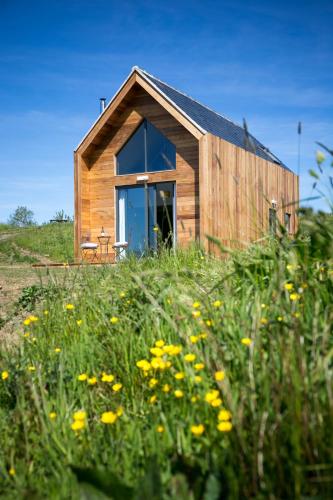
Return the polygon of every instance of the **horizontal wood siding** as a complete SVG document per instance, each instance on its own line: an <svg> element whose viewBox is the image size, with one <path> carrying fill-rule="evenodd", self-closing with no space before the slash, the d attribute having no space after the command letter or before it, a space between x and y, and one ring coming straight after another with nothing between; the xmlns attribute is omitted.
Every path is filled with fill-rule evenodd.
<svg viewBox="0 0 333 500"><path fill-rule="evenodd" d="M277 214L280 222L284 224L284 216L285 212L291 213L291 232L295 233L297 226L296 210L298 206L299 192L298 180L297 176L278 165L260 158L211 134L207 134L200 141L200 237L207 249L213 249L214 245L208 243L206 235L215 236L226 246L240 247L249 242L262 238L267 232L269 228L269 209L274 198L277 202Z"/></svg>
<svg viewBox="0 0 333 500"><path fill-rule="evenodd" d="M115 156L145 117L164 134L176 147L176 170L152 173L146 173L149 177L149 183L169 181L175 181L177 194L176 208L177 214L177 241L182 247L199 237L199 212L198 167L198 140L181 125L158 103L144 90L136 85L128 96L122 113L116 115L108 124L107 133L96 144L93 148L89 146L82 165L80 203L81 234L77 233L79 239L84 239L87 233L92 241L96 241L102 226L110 234L112 243L116 240L116 221L115 190L116 186L132 185L137 183L136 179L138 174L122 176L116 176Z"/></svg>

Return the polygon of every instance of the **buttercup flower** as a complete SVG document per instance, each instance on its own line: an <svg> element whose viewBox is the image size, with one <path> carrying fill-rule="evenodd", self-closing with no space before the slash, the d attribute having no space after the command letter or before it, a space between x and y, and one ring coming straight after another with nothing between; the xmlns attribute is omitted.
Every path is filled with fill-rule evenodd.
<svg viewBox="0 0 333 500"><path fill-rule="evenodd" d="M188 362L192 362L196 359L196 355L191 353L188 353L190 354L186 354L184 357L184 360Z"/></svg>
<svg viewBox="0 0 333 500"><path fill-rule="evenodd" d="M219 398L214 399L211 403L211 406L216 408L222 405L222 400Z"/></svg>
<svg viewBox="0 0 333 500"><path fill-rule="evenodd" d="M231 420L231 416L232 416L230 411L222 409L222 410L219 411L218 418L219 421L227 421Z"/></svg>
<svg viewBox="0 0 333 500"><path fill-rule="evenodd" d="M195 370L199 371L204 369L204 364L202 363L196 363L194 366Z"/></svg>
<svg viewBox="0 0 333 500"><path fill-rule="evenodd" d="M75 431L79 431L85 428L85 424L86 425L84 420L75 420L71 425L72 430Z"/></svg>
<svg viewBox="0 0 333 500"><path fill-rule="evenodd" d="M77 325L80 326L81 326L82 322L82 320L80 319L76 321Z"/></svg>
<svg viewBox="0 0 333 500"><path fill-rule="evenodd" d="M192 304L192 306L195 310L196 309L200 308L201 306L200 302L196 301Z"/></svg>
<svg viewBox="0 0 333 500"><path fill-rule="evenodd" d="M152 354L156 357L162 357L164 354L164 352L162 348L158 347L154 347L150 349L151 354Z"/></svg>
<svg viewBox="0 0 333 500"><path fill-rule="evenodd" d="M219 397L219 391L217 390L212 390L208 392L207 392L205 396L205 398L206 402L210 403L210 404Z"/></svg>
<svg viewBox="0 0 333 500"><path fill-rule="evenodd" d="M179 390L175 390L174 393L175 397L178 398L182 398L184 394L183 391Z"/></svg>
<svg viewBox="0 0 333 500"><path fill-rule="evenodd" d="M9 372L5 370L6 371L2 371L1 376L2 380L7 380L9 376Z"/></svg>
<svg viewBox="0 0 333 500"><path fill-rule="evenodd" d="M88 375L84 373L83 373L79 375L78 375L77 379L80 381L86 381L88 377Z"/></svg>
<svg viewBox="0 0 333 500"><path fill-rule="evenodd" d="M149 386L150 388L154 388L158 383L158 380L155 378L153 378L149 380Z"/></svg>
<svg viewBox="0 0 333 500"><path fill-rule="evenodd" d="M70 303L68 303L68 305L67 303L65 307L66 309L67 310L72 310L74 309L74 305Z"/></svg>
<svg viewBox="0 0 333 500"><path fill-rule="evenodd" d="M118 317L113 316L110 320L111 324L115 324L118 323L119 319Z"/></svg>
<svg viewBox="0 0 333 500"><path fill-rule="evenodd" d="M117 416L119 417L123 415L123 409L122 407L118 407L116 411Z"/></svg>
<svg viewBox="0 0 333 500"><path fill-rule="evenodd" d="M244 337L246 338L242 338L241 341L241 342L243 345L250 346L252 342L252 340L250 338Z"/></svg>
<svg viewBox="0 0 333 500"><path fill-rule="evenodd" d="M197 343L200 339L198 336L192 335L191 334L190 339L193 344Z"/></svg>
<svg viewBox="0 0 333 500"><path fill-rule="evenodd" d="M87 415L85 411L83 410L79 410L74 413L73 416L74 421L81 421L85 420Z"/></svg>
<svg viewBox="0 0 333 500"><path fill-rule="evenodd" d="M9 472L8 470L9 475L14 476L16 473L16 471L14 467L10 467Z"/></svg>
<svg viewBox="0 0 333 500"><path fill-rule="evenodd" d="M146 360L141 360L136 363L137 367L143 370L144 371L149 371L151 367L151 364Z"/></svg>
<svg viewBox="0 0 333 500"><path fill-rule="evenodd" d="M174 376L177 380L181 380L185 378L185 373L183 372L179 372L174 375Z"/></svg>
<svg viewBox="0 0 333 500"><path fill-rule="evenodd" d="M114 392L117 392L121 390L122 386L122 384L121 383L117 383L113 385L112 388Z"/></svg>
<svg viewBox="0 0 333 500"><path fill-rule="evenodd" d="M194 381L197 383L201 383L202 381L202 377L200 375L196 375L194 378Z"/></svg>
<svg viewBox="0 0 333 500"><path fill-rule="evenodd" d="M114 381L114 376L111 374L107 375L109 374L103 373L102 378L101 377L102 382L105 382L110 383Z"/></svg>
<svg viewBox="0 0 333 500"><path fill-rule="evenodd" d="M217 308L221 307L222 303L220 300L217 300L213 302L213 306L216 308Z"/></svg>
<svg viewBox="0 0 333 500"><path fill-rule="evenodd" d="M199 318L201 316L201 312L198 310L194 310L196 311L192 311L192 316L195 318Z"/></svg>
<svg viewBox="0 0 333 500"><path fill-rule="evenodd" d="M290 294L290 299L291 301L295 301L299 300L301 296L299 296L301 295L297 293L294 293Z"/></svg>
<svg viewBox="0 0 333 500"><path fill-rule="evenodd" d="M287 291L291 291L293 288L294 287L292 283L286 283L284 286L284 287Z"/></svg>
<svg viewBox="0 0 333 500"><path fill-rule="evenodd" d="M165 344L164 340L158 340L155 342L155 346L160 348L164 346Z"/></svg>
<svg viewBox="0 0 333 500"><path fill-rule="evenodd" d="M154 395L150 397L149 401L152 405L153 404L157 401L157 397L158 396Z"/></svg>
<svg viewBox="0 0 333 500"><path fill-rule="evenodd" d="M162 388L162 391L166 393L170 392L171 388L169 384L164 384Z"/></svg>
<svg viewBox="0 0 333 500"><path fill-rule="evenodd" d="M205 430L204 425L200 424L198 425L192 425L191 427L191 431L195 436L199 436L203 434L204 430Z"/></svg>
<svg viewBox="0 0 333 500"><path fill-rule="evenodd" d="M265 317L261 318L260 322L262 323L260 324L267 324L268 322L267 318L263 318Z"/></svg>
<svg viewBox="0 0 333 500"><path fill-rule="evenodd" d="M55 353L60 353L61 352L61 348L58 347L54 349Z"/></svg>
<svg viewBox="0 0 333 500"><path fill-rule="evenodd" d="M156 431L159 433L163 433L165 430L163 426L164 425L159 425L158 427L157 425Z"/></svg>
<svg viewBox="0 0 333 500"><path fill-rule="evenodd" d="M52 420L56 419L57 415L56 412L50 412L49 414L49 418Z"/></svg>
<svg viewBox="0 0 333 500"><path fill-rule="evenodd" d="M94 376L87 379L88 386L89 385L95 385L97 382L97 378Z"/></svg>
<svg viewBox="0 0 333 500"><path fill-rule="evenodd" d="M28 371L32 372L36 370L35 366L31 365L32 366L28 366Z"/></svg>

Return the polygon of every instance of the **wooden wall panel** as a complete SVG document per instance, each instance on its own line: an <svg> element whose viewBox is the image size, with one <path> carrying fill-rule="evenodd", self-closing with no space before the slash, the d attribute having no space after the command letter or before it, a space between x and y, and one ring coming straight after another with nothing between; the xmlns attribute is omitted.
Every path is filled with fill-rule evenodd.
<svg viewBox="0 0 333 500"><path fill-rule="evenodd" d="M199 151L198 140L172 117L168 112L139 86L133 88L122 113L117 115L110 123L105 136L102 141L97 142L94 148L87 148L88 152L84 158L85 166L81 179L81 232L78 238L84 239L85 234L89 234L91 240L96 241L102 227L110 234L112 243L116 240L115 218L115 187L125 185L132 185L137 183L136 179L138 174L122 176L115 175L115 155L143 120L145 117L162 132L176 147L176 170L156 173L149 173L149 183L169 181L175 181L177 196L176 204L177 222L177 241L181 246L185 246L199 237L199 201L198 178Z"/></svg>
<svg viewBox="0 0 333 500"><path fill-rule="evenodd" d="M200 239L207 249L213 250L215 245L210 244L205 236L209 235L217 238L225 245L235 247L241 247L251 241L259 240L267 234L269 223L269 209L274 198L277 202L277 213L279 220L283 225L285 212L291 213L291 233L295 233L297 226L296 210L298 206L299 192L299 181L296 175L278 165L260 158L211 134L208 134L200 139L199 144L200 169L199 180L200 224Z"/></svg>

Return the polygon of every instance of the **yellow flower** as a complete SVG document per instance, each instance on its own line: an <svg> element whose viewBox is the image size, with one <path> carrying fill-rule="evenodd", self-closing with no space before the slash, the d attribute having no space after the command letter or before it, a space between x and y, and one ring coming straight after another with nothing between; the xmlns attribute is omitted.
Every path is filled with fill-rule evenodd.
<svg viewBox="0 0 333 500"><path fill-rule="evenodd" d="M154 369L158 369L163 370L167 367L167 364L162 358L158 357L153 357L151 361L151 365Z"/></svg>
<svg viewBox="0 0 333 500"><path fill-rule="evenodd" d="M199 436L203 434L204 430L205 430L204 425L200 424L198 425L192 425L191 427L191 431L195 436Z"/></svg>
<svg viewBox="0 0 333 500"><path fill-rule="evenodd" d="M217 399L219 396L219 391L217 390L212 390L208 392L207 392L205 396L206 403L207 402L211 404L215 399Z"/></svg>
<svg viewBox="0 0 333 500"><path fill-rule="evenodd" d="M191 398L191 402L194 403L196 403L198 400L198 396L192 396Z"/></svg>
<svg viewBox="0 0 333 500"><path fill-rule="evenodd" d="M24 338L28 338L30 336L30 332L25 332L23 335Z"/></svg>
<svg viewBox="0 0 333 500"><path fill-rule="evenodd" d="M262 309L265 309L267 307L266 304L262 303L261 306Z"/></svg>
<svg viewBox="0 0 333 500"><path fill-rule="evenodd" d="M168 354L172 356L178 355L182 350L182 347L179 345L175 345L171 344L163 347L163 351Z"/></svg>
<svg viewBox="0 0 333 500"><path fill-rule="evenodd" d="M119 417L123 415L123 411L124 411L122 407L118 407L116 411L117 416Z"/></svg>
<svg viewBox="0 0 333 500"><path fill-rule="evenodd" d="M263 318L265 317L261 318L260 322L262 323L260 324L267 324L268 322L267 318Z"/></svg>
<svg viewBox="0 0 333 500"><path fill-rule="evenodd" d="M185 373L183 372L177 372L174 376L177 380L181 380L185 378Z"/></svg>
<svg viewBox="0 0 333 500"><path fill-rule="evenodd" d="M105 424L113 424L118 419L117 414L111 411L107 411L109 412L104 412L101 416L101 422Z"/></svg>
<svg viewBox="0 0 333 500"><path fill-rule="evenodd" d="M124 298L126 295L126 293L124 292L120 292L119 295L120 298Z"/></svg>
<svg viewBox="0 0 333 500"><path fill-rule="evenodd" d="M1 376L2 380L4 380L8 379L9 375L8 371L4 370L6 371L2 371Z"/></svg>
<svg viewBox="0 0 333 500"><path fill-rule="evenodd" d="M202 339L206 339L208 335L206 332L204 332L200 334L200 338Z"/></svg>
<svg viewBox="0 0 333 500"><path fill-rule="evenodd" d="M16 471L14 467L10 467L9 472L8 470L9 475L14 476L16 473Z"/></svg>
<svg viewBox="0 0 333 500"><path fill-rule="evenodd" d="M26 318L23 322L24 325L26 326L30 325L31 322L29 318Z"/></svg>
<svg viewBox="0 0 333 500"><path fill-rule="evenodd" d="M164 350L159 347L154 347L150 349L151 354L152 354L156 357L162 357L164 354Z"/></svg>
<svg viewBox="0 0 333 500"><path fill-rule="evenodd" d="M217 308L221 307L222 303L220 300L217 300L213 302L213 306L216 308Z"/></svg>
<svg viewBox="0 0 333 500"><path fill-rule="evenodd" d="M201 306L200 302L196 301L192 304L192 306L195 310L196 309L200 308Z"/></svg>
<svg viewBox="0 0 333 500"><path fill-rule="evenodd" d="M294 315L295 318L299 318L300 316L300 312L295 312Z"/></svg>
<svg viewBox="0 0 333 500"><path fill-rule="evenodd" d="M246 338L242 338L241 341L241 342L243 345L250 346L252 342L252 340L250 338L244 337Z"/></svg>
<svg viewBox="0 0 333 500"><path fill-rule="evenodd" d="M154 396L151 396L149 400L150 404L154 404L157 400L157 396L156 395L152 395Z"/></svg>
<svg viewBox="0 0 333 500"><path fill-rule="evenodd" d="M83 373L79 375L78 375L77 379L80 381L86 381L88 377L88 375L84 373Z"/></svg>
<svg viewBox="0 0 333 500"><path fill-rule="evenodd" d="M228 432L232 430L232 423L228 421L229 422L219 422L217 426L217 429L221 432Z"/></svg>
<svg viewBox="0 0 333 500"><path fill-rule="evenodd" d="M195 382L198 383L202 382L202 377L200 375L196 375L194 378Z"/></svg>
<svg viewBox="0 0 333 500"><path fill-rule="evenodd" d="M74 413L73 416L74 421L83 421L85 420L87 415L85 411L83 410L79 410Z"/></svg>
<svg viewBox="0 0 333 500"><path fill-rule="evenodd" d="M110 320L111 324L115 324L118 323L119 319L118 317L112 316Z"/></svg>
<svg viewBox="0 0 333 500"><path fill-rule="evenodd" d="M165 344L164 340L158 340L155 342L155 346L160 348L164 346Z"/></svg>
<svg viewBox="0 0 333 500"><path fill-rule="evenodd" d="M81 320L77 320L76 322L79 327L82 323L82 320L80 319Z"/></svg>
<svg viewBox="0 0 333 500"><path fill-rule="evenodd" d="M195 318L199 318L201 316L201 312L199 310L196 310L192 311L192 316Z"/></svg>
<svg viewBox="0 0 333 500"><path fill-rule="evenodd" d="M230 421L232 416L230 411L222 409L222 410L219 411L218 418L219 421Z"/></svg>
<svg viewBox="0 0 333 500"><path fill-rule="evenodd" d="M196 355L195 354L189 353L190 354L186 354L184 357L184 360L187 362L192 362L196 359Z"/></svg>
<svg viewBox="0 0 333 500"><path fill-rule="evenodd" d="M85 421L83 420L75 420L71 425L72 430L75 431L80 431L80 430L84 429L85 425Z"/></svg>
<svg viewBox="0 0 333 500"><path fill-rule="evenodd" d="M174 394L176 398L182 398L184 394L183 391L177 389L177 390L174 391Z"/></svg>
<svg viewBox="0 0 333 500"><path fill-rule="evenodd" d="M193 335L189 337L191 338L190 339L193 344L197 343L200 339L199 338L198 336Z"/></svg>
<svg viewBox="0 0 333 500"><path fill-rule="evenodd" d="M282 320L283 322L283 317L282 316L278 316L277 319L277 321L281 322Z"/></svg>
<svg viewBox="0 0 333 500"><path fill-rule="evenodd" d="M122 384L121 383L117 383L113 385L112 388L114 392L117 392L121 390L122 386Z"/></svg>
<svg viewBox="0 0 333 500"><path fill-rule="evenodd" d="M74 309L74 305L70 303L68 303L68 305L67 303L65 307L66 309L67 310L72 310Z"/></svg>
<svg viewBox="0 0 333 500"><path fill-rule="evenodd" d="M143 370L144 371L149 371L151 367L151 364L146 360L141 360L136 363L137 367Z"/></svg>
<svg viewBox="0 0 333 500"><path fill-rule="evenodd" d="M154 226L153 229L154 232L158 232L159 230L157 226Z"/></svg>
<svg viewBox="0 0 333 500"><path fill-rule="evenodd" d="M40 319L36 316L33 315L29 316L30 322L36 322Z"/></svg>
<svg viewBox="0 0 333 500"><path fill-rule="evenodd" d="M97 378L94 376L87 379L88 386L89 385L95 385L97 382Z"/></svg>
<svg viewBox="0 0 333 500"><path fill-rule="evenodd" d="M58 347L54 349L55 353L60 353L61 352L61 348Z"/></svg>
<svg viewBox="0 0 333 500"><path fill-rule="evenodd" d="M155 378L151 378L149 381L149 386L150 388L154 388L158 383L158 380Z"/></svg>
<svg viewBox="0 0 333 500"><path fill-rule="evenodd" d="M222 405L222 400L220 398L216 398L218 399L214 399L211 403L211 406L216 408Z"/></svg>
<svg viewBox="0 0 333 500"><path fill-rule="evenodd" d="M48 310L44 310L43 314L44 312L44 315L48 315L49 313L49 311Z"/></svg>
<svg viewBox="0 0 333 500"><path fill-rule="evenodd" d="M216 381L223 381L225 377L225 375L224 371L216 371L214 376Z"/></svg>
<svg viewBox="0 0 333 500"><path fill-rule="evenodd" d="M194 366L195 370L199 371L204 369L204 364L202 363L196 363Z"/></svg>
<svg viewBox="0 0 333 500"><path fill-rule="evenodd" d="M32 365L28 367L28 371L31 371L32 372L36 370L35 366Z"/></svg>
<svg viewBox="0 0 333 500"><path fill-rule="evenodd" d="M56 419L57 415L56 412L50 412L49 414L49 418L52 420Z"/></svg>
<svg viewBox="0 0 333 500"><path fill-rule="evenodd" d="M290 299L291 301L295 301L299 300L301 296L297 293L294 293L290 294Z"/></svg>
<svg viewBox="0 0 333 500"><path fill-rule="evenodd" d="M287 291L291 291L293 289L294 285L291 283L286 283L284 286L284 287Z"/></svg>
<svg viewBox="0 0 333 500"><path fill-rule="evenodd" d="M169 384L164 384L162 388L162 391L166 393L170 392L171 387L170 386Z"/></svg>
<svg viewBox="0 0 333 500"><path fill-rule="evenodd" d="M110 383L114 381L114 376L111 374L107 375L109 374L103 373L102 378L101 377L102 382L105 382Z"/></svg>
<svg viewBox="0 0 333 500"><path fill-rule="evenodd" d="M162 433L166 430L165 429L162 425L158 425L160 426L157 426L156 430L158 433Z"/></svg>
<svg viewBox="0 0 333 500"><path fill-rule="evenodd" d="M210 327L213 325L213 321L211 320L206 320L206 324L209 328Z"/></svg>

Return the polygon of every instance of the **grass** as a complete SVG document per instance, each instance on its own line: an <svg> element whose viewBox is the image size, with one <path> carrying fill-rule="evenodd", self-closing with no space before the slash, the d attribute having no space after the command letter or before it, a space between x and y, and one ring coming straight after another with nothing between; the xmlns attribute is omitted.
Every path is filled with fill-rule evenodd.
<svg viewBox="0 0 333 500"><path fill-rule="evenodd" d="M325 498L333 495L333 408L332 319L333 265L328 250L333 233L331 219L316 221L315 216L295 242L284 237L261 248L253 247L244 252L231 252L227 260L215 260L196 248L139 260L127 260L114 267L67 269L58 283L21 328L22 340L18 347L0 353L0 432L2 439L0 454L0 495L5 498L45 498L45 490L49 498L175 498L179 499L258 498Z"/></svg>
<svg viewBox="0 0 333 500"><path fill-rule="evenodd" d="M3 262L8 256L8 250L9 246L15 244L16 248L16 252L11 252L12 256L8 262L22 262L22 256L19 250L22 249L41 256L46 257L51 260L57 262L72 262L74 257L73 254L73 223L65 223L63 224L45 224L41 226L34 226L26 228L10 229L13 233L9 239L0 243L0 258ZM0 232L8 232L8 226L0 224Z"/></svg>

